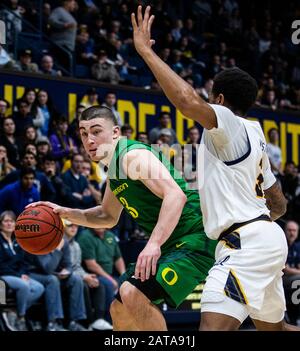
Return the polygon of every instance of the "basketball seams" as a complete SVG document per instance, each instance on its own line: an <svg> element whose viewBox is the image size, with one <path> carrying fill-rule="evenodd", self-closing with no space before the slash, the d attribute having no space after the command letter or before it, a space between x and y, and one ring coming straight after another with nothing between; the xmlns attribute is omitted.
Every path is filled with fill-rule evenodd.
<svg viewBox="0 0 300 351"><path fill-rule="evenodd" d="M47 243L47 245L42 248L40 248L40 249L36 251L32 251L32 253L36 252L36 253L40 252L44 250L48 247L54 242L57 237L57 234L59 234L59 232L61 232L60 237L60 239L58 241L56 246L53 250L55 249L61 240L63 236L63 232L62 231L58 231L57 231L53 238Z"/></svg>
<svg viewBox="0 0 300 351"><path fill-rule="evenodd" d="M56 217L58 217L59 222L58 226L60 226L62 222L59 215L54 216L54 213L50 211L48 211L48 208L51 208L46 206L41 206L42 209L52 217L56 226L57 226L56 221Z"/></svg>

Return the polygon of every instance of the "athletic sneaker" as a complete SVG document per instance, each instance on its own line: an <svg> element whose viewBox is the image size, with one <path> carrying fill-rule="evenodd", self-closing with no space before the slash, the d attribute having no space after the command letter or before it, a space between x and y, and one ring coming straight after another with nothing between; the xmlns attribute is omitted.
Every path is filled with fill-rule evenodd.
<svg viewBox="0 0 300 351"><path fill-rule="evenodd" d="M78 323L74 321L71 321L68 327L68 330L71 331L88 331L88 330Z"/></svg>
<svg viewBox="0 0 300 351"><path fill-rule="evenodd" d="M15 327L17 331L28 331L26 324L26 322L24 318L20 319L17 319L15 323Z"/></svg>
<svg viewBox="0 0 300 351"><path fill-rule="evenodd" d="M55 322L49 322L46 328L46 331L68 331L62 327L62 326Z"/></svg>
<svg viewBox="0 0 300 351"><path fill-rule="evenodd" d="M92 329L99 330L112 330L113 328L113 327L110 323L103 319L99 319L95 321L91 324L90 328L91 327Z"/></svg>
<svg viewBox="0 0 300 351"><path fill-rule="evenodd" d="M17 318L17 314L15 312L11 311L6 311L8 312L2 312L2 316L5 324L8 330L13 331L17 331L15 325Z"/></svg>

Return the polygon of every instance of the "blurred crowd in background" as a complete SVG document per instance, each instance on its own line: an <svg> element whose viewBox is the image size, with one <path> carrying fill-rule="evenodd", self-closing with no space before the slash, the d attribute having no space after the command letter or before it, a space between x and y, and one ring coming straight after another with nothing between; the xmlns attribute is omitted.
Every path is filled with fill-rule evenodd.
<svg viewBox="0 0 300 351"><path fill-rule="evenodd" d="M224 68L237 66L246 70L256 78L260 86L257 105L274 109L283 109L298 110L300 105L300 61L299 48L291 42L292 30L291 25L300 13L299 4L295 1L274 3L255 0L250 3L239 0L185 0L168 1L164 0L143 1L113 0L109 1L89 0L43 1L41 6L40 1L4 0L5 8L1 11L5 20L14 13L14 23L7 29L8 41L13 31L23 31L22 19L37 27L42 23L42 30L52 41L72 54L75 64L74 75L83 78L95 79L102 82L138 86L148 89L160 89L152 74L136 53L133 44L130 17L131 12L135 11L139 3L152 4L155 17L153 28L153 37L156 41L154 49L167 64L198 90L199 94L206 99L214 76ZM39 55L34 55L30 48L25 48L12 58L2 46L0 56L0 66L21 71L36 72L58 76L63 74L55 65L59 63L66 67L66 58L55 49L49 50L45 42L45 47L39 47Z"/></svg>

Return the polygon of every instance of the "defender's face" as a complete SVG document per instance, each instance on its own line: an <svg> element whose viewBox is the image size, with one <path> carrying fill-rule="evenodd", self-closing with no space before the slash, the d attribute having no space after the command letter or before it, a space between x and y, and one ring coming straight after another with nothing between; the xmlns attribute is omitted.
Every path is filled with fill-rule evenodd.
<svg viewBox="0 0 300 351"><path fill-rule="evenodd" d="M82 142L85 150L89 156L93 161L98 162L107 157L107 156L112 150L114 146L114 142L120 135L120 129L118 126L114 126L112 122L106 119L102 118L96 118L86 121L79 121L79 129Z"/></svg>

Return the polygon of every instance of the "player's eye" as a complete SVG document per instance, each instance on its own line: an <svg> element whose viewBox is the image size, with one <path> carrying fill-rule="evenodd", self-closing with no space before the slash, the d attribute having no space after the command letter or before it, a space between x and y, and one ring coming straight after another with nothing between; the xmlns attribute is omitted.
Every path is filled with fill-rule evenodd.
<svg viewBox="0 0 300 351"><path fill-rule="evenodd" d="M94 132L93 130L93 135L99 135L101 132L101 130L95 130Z"/></svg>
<svg viewBox="0 0 300 351"><path fill-rule="evenodd" d="M82 137L86 138L87 137L87 133L86 132L82 132L81 134L81 138Z"/></svg>

